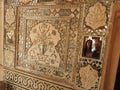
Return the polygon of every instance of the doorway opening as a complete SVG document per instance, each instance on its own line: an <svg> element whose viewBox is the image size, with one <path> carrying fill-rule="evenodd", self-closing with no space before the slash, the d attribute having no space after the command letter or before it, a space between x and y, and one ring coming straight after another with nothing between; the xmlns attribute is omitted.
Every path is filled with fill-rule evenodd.
<svg viewBox="0 0 120 90"><path fill-rule="evenodd" d="M115 83L114 90L120 90L120 58L119 56L119 60L118 67L116 77Z"/></svg>

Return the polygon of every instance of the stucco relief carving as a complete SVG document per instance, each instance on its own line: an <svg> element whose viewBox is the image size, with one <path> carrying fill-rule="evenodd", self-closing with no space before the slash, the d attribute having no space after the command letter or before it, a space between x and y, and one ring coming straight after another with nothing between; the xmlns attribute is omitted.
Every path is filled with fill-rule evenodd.
<svg viewBox="0 0 120 90"><path fill-rule="evenodd" d="M55 9L56 7L51 6L51 8L47 6L42 7L38 6L33 6L29 7L20 7L18 12L20 12L18 16L18 17L20 21L18 22L19 26L17 31L19 34L17 39L15 39L19 42L16 44L18 48L16 48L17 50L17 60L16 67L25 71L34 73L38 75L42 75L44 77L51 78L51 76L57 78L56 80L60 79L61 78L70 79L72 78L72 70L73 66L70 64L72 64L72 60L68 65L67 58L70 57L70 59L75 58L73 57L71 58L71 55L67 56L69 50L69 52L75 51L75 46L68 48L69 39L69 35L74 35L70 38L71 40L71 42L75 42L75 38L77 38L77 36L75 32L77 32L76 24L71 26L73 27L70 30L70 22L72 23L71 19L73 16L70 17L69 14L64 13L62 13L66 11L68 12L70 11L70 15L71 14L75 13L74 16L78 16L78 12L79 10L77 7L73 8L73 10L74 11L70 10L68 6L67 9L65 9L57 7L59 9ZM61 11L56 13L57 14L61 12L61 17L51 16L52 12L50 12L50 14L43 13L41 14L38 12L44 12L44 11L48 13L48 12L52 10L56 10ZM71 73L65 72L66 69L70 71ZM78 19L76 18L74 19L77 19L76 22L78 25ZM73 34L68 34L71 32ZM77 11L77 13L73 12ZM72 50L72 51L70 50L71 48Z"/></svg>
<svg viewBox="0 0 120 90"><path fill-rule="evenodd" d="M98 72L95 70L89 65L85 67L81 67L79 72L80 74L82 86L83 88L90 89L93 85L94 87L94 85L98 78Z"/></svg>
<svg viewBox="0 0 120 90"><path fill-rule="evenodd" d="M44 78L35 78L31 76L27 75L29 76L22 74L20 74L20 73L8 70L5 69L4 72L4 78L7 83L8 81L7 85L7 89L10 90L11 90L11 86L12 88L12 90L73 90L73 87L71 86L67 86L66 84L62 85L55 82L46 81L46 78L44 81Z"/></svg>
<svg viewBox="0 0 120 90"><path fill-rule="evenodd" d="M26 3L30 2L31 1L33 0L19 0L19 2Z"/></svg>
<svg viewBox="0 0 120 90"><path fill-rule="evenodd" d="M14 63L14 52L6 49L4 52L5 54L4 55L5 59L4 57L5 63L4 61L5 66L12 67Z"/></svg>
<svg viewBox="0 0 120 90"><path fill-rule="evenodd" d="M6 11L5 18L6 22L10 25L15 22L15 18L14 9L11 7L9 7Z"/></svg>
<svg viewBox="0 0 120 90"><path fill-rule="evenodd" d="M48 23L41 23L37 24L35 27L34 26L30 32L30 37L33 44L28 51L28 60L32 60L33 63L33 60L37 60L39 63L43 64L47 64L51 66L59 67L60 62L60 58L59 54L56 50L55 47L60 39L60 35L56 29L55 28L55 27Z"/></svg>
<svg viewBox="0 0 120 90"><path fill-rule="evenodd" d="M91 27L92 29L96 29L102 26L106 25L107 16L106 15L106 7L104 6L99 2L98 1L95 5L89 8L89 12L85 20L86 24L87 25Z"/></svg>
<svg viewBox="0 0 120 90"><path fill-rule="evenodd" d="M92 59L88 59L84 58L79 62L78 59L82 57L77 58L79 50L83 48L81 44L82 42L82 36L86 35L95 36L103 36L103 41L107 35L105 31L109 28L102 27L104 28L98 28L106 24L110 24L108 22L109 16L106 21L106 16L109 15L110 7L112 1L102 1L101 0L102 4L96 0L90 0L92 1L87 0L6 0L5 5L5 38L7 43L4 44L4 47L10 46L10 48L5 49L4 58L5 58L4 63L5 66L10 67L14 62L16 56L16 63L15 67L16 71L21 70L28 71L35 74L35 76L47 78L46 79L44 83L42 78L42 80L32 78L36 80L31 80L31 77L27 78L29 76L17 73L11 74L13 72L8 71L4 74L6 77L6 81L14 84L16 89L20 89L24 90L24 88L35 90L33 89L45 89L56 90L60 89L67 90L66 86L58 88L58 84L54 83L56 85L51 85L51 83L46 83L46 81L48 78L50 82L57 81L63 85L63 86L69 83L70 87L76 87L74 89L78 90L87 89L94 89L99 88L99 82L101 77L102 67L103 63L100 61L105 61L103 60L97 61ZM51 27L49 31L51 39L45 41L48 44L41 44L40 36L42 32L39 29L43 23L44 21L46 25ZM12 46L16 45L16 48L12 47L14 50L11 51L10 43L14 43ZM55 66L50 59L54 59L59 60L55 62ZM48 62L45 58L46 55L48 55L50 62ZM82 16L87 16L85 19L86 25L83 23L84 17ZM77 69L75 68L77 61L79 65ZM21 10L17 9L16 10L17 6L21 8ZM94 79L98 78L98 82ZM15 86L23 86L20 88ZM15 39L17 40L15 45ZM86 75L88 73L90 77ZM54 1L50 3L49 1ZM83 1L84 3L79 3ZM19 20L15 20L15 18L18 19ZM16 25L16 23L19 24L20 25ZM50 36L47 34L48 38ZM104 58L102 54L102 59ZM98 76L96 75L98 71ZM72 20L65 19L67 18ZM104 51L101 52L104 54ZM55 33L57 37L55 37ZM16 55L15 57L15 53L17 53ZM108 2L109 4L105 3ZM53 55L52 52L55 54ZM20 14L20 18L19 15L17 15ZM105 44L102 45L105 46ZM75 82L74 80L75 77ZM85 3L85 7L84 6Z"/></svg>
<svg viewBox="0 0 120 90"><path fill-rule="evenodd" d="M68 34L68 30L69 20L66 20L68 21L61 19L53 21L55 20L34 20L34 18L33 16L33 20L27 20L26 24L24 24L25 19L22 19L20 23L19 38L19 43L17 44L19 48L17 48L18 51L17 68L27 71L32 72L36 74L44 75L44 77L49 77L49 75L57 76L62 77L63 77L67 74L64 74L64 71L66 63L67 46L68 38L67 39ZM28 29L25 29L26 28Z"/></svg>
<svg viewBox="0 0 120 90"><path fill-rule="evenodd" d="M9 44L13 44L15 40L14 35L14 31L7 31L6 34L6 43Z"/></svg>

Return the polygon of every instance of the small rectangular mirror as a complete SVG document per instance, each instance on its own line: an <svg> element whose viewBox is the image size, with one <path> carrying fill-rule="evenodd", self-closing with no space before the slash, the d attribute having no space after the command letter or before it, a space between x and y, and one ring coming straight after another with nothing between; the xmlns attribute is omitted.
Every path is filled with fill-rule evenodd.
<svg viewBox="0 0 120 90"><path fill-rule="evenodd" d="M97 37L85 36L84 39L82 52L82 56L85 57L97 59L100 59L100 55L101 51L102 41L100 37Z"/></svg>

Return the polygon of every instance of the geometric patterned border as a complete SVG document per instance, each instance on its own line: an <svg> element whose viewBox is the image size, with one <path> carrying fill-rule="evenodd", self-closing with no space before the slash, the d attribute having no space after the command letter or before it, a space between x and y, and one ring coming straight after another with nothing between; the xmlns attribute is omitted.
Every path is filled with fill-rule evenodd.
<svg viewBox="0 0 120 90"><path fill-rule="evenodd" d="M6 82L6 90L29 90L15 85L8 82Z"/></svg>
<svg viewBox="0 0 120 90"><path fill-rule="evenodd" d="M6 81L7 85L7 90L12 90L10 89L15 90L75 90L71 87L70 87L63 85L65 86L57 84L49 81L47 81L43 79L37 79L30 76L27 76L23 74L21 74L17 72L9 70L4 69L4 80Z"/></svg>

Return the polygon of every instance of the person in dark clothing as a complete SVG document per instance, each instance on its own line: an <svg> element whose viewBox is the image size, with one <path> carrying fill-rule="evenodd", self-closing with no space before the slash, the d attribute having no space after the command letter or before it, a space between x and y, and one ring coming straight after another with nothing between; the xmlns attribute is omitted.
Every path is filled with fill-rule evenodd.
<svg viewBox="0 0 120 90"><path fill-rule="evenodd" d="M101 44L101 43L100 39L95 39L95 51L93 51L92 57L96 59L99 59L100 57Z"/></svg>
<svg viewBox="0 0 120 90"><path fill-rule="evenodd" d="M92 56L92 39L91 41L90 39L86 41L85 44L85 45L83 49L83 56L91 58Z"/></svg>

